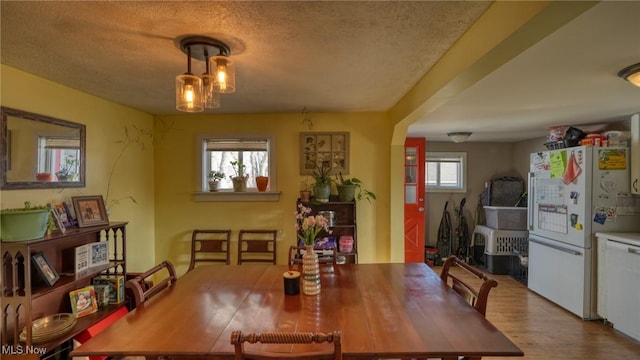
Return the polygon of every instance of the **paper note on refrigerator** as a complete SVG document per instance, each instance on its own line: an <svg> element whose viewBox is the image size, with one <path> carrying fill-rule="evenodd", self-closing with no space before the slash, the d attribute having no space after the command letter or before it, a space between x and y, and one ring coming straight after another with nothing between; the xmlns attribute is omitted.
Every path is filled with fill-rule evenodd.
<svg viewBox="0 0 640 360"><path fill-rule="evenodd" d="M557 178L561 177L564 173L566 166L566 155L565 151L558 151L550 153L550 178Z"/></svg>
<svg viewBox="0 0 640 360"><path fill-rule="evenodd" d="M629 193L620 192L617 196L617 204L618 212L617 210L618 215L636 215L640 214L640 197L635 197Z"/></svg>

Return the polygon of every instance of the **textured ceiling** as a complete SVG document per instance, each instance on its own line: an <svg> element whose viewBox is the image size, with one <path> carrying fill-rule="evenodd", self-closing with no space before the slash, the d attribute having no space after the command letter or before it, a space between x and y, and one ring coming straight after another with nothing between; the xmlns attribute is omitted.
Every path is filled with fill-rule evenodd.
<svg viewBox="0 0 640 360"><path fill-rule="evenodd" d="M222 95L222 106L214 113L265 112L301 112L304 106L311 112L386 111L399 100L486 9L489 2L209 2L13 2L1 1L2 63L101 97L154 114L175 114L175 76L186 71L186 56L179 50L175 40L187 34L207 35L228 42L236 67L237 93ZM204 62L194 60L193 73L204 73Z"/></svg>
<svg viewBox="0 0 640 360"><path fill-rule="evenodd" d="M0 59L2 63L102 98L156 115L176 114L174 87L175 76L186 71L186 57L178 48L176 39L189 34L215 37L228 43L236 64L237 92L221 96L221 107L210 113L301 112L304 106L310 112L388 111L420 80L487 9L491 2L471 1L277 1L202 1L196 2L174 1L49 1L4 1L0 3L1 39ZM629 114L640 111L640 90L617 78L615 74L619 69L640 61L637 20L640 16L640 1L606 1L596 5L512 58L436 108L414 110L408 136L423 136L430 140L446 140L446 133L452 131L473 131L470 141L514 141L544 136L547 126L587 124L627 119ZM204 62L194 61L193 73L204 73ZM559 2L560 6L581 6L571 2Z"/></svg>

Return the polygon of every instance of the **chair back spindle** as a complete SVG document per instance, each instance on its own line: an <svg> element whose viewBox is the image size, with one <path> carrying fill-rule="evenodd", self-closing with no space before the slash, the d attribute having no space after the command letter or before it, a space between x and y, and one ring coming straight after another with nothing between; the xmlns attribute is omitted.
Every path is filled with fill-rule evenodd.
<svg viewBox="0 0 640 360"><path fill-rule="evenodd" d="M342 360L341 341L341 331L334 331L327 334L323 333L303 333L279 332L249 333L245 334L240 331L233 331L231 337L231 344L234 345L235 356L235 360L243 360L247 359L256 360L285 359L326 360ZM292 353L286 353L262 351L249 352L245 350L244 342L251 344L300 344L323 343L333 343L333 351L320 352Z"/></svg>

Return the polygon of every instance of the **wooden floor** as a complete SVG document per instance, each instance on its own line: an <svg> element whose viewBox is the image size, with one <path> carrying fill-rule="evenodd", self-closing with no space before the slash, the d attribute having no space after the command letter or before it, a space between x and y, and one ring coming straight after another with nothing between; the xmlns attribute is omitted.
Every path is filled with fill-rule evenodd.
<svg viewBox="0 0 640 360"><path fill-rule="evenodd" d="M486 317L524 351L525 356L509 358L503 357L484 357L483 360L490 359L540 359L608 359L640 359L640 343L606 325L601 321L585 321L531 291L524 285L507 275L489 275L499 281L499 286L490 292ZM436 272L440 273L440 267L433 267ZM453 269L457 274L460 269Z"/></svg>

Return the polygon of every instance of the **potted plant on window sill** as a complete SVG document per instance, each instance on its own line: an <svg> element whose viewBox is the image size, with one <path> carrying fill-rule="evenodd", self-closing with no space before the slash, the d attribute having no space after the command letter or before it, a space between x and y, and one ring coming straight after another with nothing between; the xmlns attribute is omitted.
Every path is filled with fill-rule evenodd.
<svg viewBox="0 0 640 360"><path fill-rule="evenodd" d="M210 171L208 174L208 179L209 191L212 192L218 191L220 183L220 179L221 181L225 176L226 175L222 172L216 171Z"/></svg>
<svg viewBox="0 0 640 360"><path fill-rule="evenodd" d="M60 181L72 181L76 180L77 174L77 168L78 160L73 157L74 156L69 155L65 159L59 170L55 174L59 182Z"/></svg>
<svg viewBox="0 0 640 360"><path fill-rule="evenodd" d="M233 167L236 176L230 176L233 183L233 188L234 192L246 192L246 189L248 177L245 173L246 166L240 161L232 161L230 162Z"/></svg>
<svg viewBox="0 0 640 360"><path fill-rule="evenodd" d="M338 194L340 201L347 202L354 201L354 199L359 200L365 199L370 202L376 199L376 195L371 191L363 188L362 181L354 177L345 179L341 173L338 174L337 179L336 187L338 191Z"/></svg>

